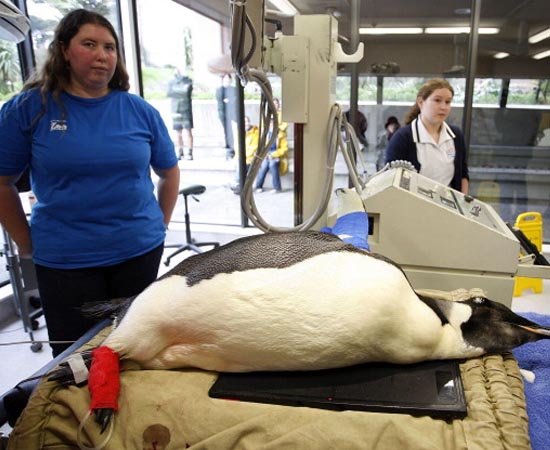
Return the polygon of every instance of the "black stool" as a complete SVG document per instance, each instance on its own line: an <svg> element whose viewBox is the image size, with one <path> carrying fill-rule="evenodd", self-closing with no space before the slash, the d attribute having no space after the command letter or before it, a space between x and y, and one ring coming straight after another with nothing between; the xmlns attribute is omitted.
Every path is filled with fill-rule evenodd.
<svg viewBox="0 0 550 450"><path fill-rule="evenodd" d="M199 247L208 246L213 246L214 248L219 246L219 242L197 242L191 237L190 222L190 217L188 209L188 196L191 196L195 201L200 202L195 196L203 194L206 190L206 187L202 185L190 185L180 190L179 194L183 195L184 199L185 213L186 237L186 243L181 245L172 245L166 246L166 248L177 247L177 250L170 254L166 259L164 263L167 267L170 263L170 259L182 252L188 250L198 253L202 253L204 251Z"/></svg>

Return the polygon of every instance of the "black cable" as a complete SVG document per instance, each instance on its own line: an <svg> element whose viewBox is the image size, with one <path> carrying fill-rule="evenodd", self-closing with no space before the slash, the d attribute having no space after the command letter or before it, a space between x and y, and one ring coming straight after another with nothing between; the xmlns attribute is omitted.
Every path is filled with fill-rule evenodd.
<svg viewBox="0 0 550 450"><path fill-rule="evenodd" d="M550 265L550 264L543 254L540 253L537 247L524 233L521 229L514 227L509 224L507 224L509 228L514 234L518 240L522 248L527 255L532 253L535 257L534 262L535 265L542 265L546 266Z"/></svg>

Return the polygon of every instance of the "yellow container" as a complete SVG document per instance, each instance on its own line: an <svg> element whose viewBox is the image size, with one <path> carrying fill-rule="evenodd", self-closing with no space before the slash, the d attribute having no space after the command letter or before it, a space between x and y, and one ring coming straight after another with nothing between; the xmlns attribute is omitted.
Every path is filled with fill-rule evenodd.
<svg viewBox="0 0 550 450"><path fill-rule="evenodd" d="M518 215L515 223L515 227L520 229L529 240L536 246L539 251L542 251L543 235L543 223L541 213L537 212L529 212ZM541 278L515 277L514 296L521 296L524 290L531 289L535 293L543 293L543 283Z"/></svg>

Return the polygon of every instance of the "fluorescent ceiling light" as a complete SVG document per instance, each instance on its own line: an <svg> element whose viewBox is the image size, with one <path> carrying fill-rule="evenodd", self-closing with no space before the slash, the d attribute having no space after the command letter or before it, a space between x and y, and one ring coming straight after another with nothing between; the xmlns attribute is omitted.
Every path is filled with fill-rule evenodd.
<svg viewBox="0 0 550 450"><path fill-rule="evenodd" d="M469 8L458 8L454 10L454 13L458 15L470 15L471 13L471 9Z"/></svg>
<svg viewBox="0 0 550 450"><path fill-rule="evenodd" d="M465 34L470 33L470 27L429 27L425 29L425 34ZM499 28L485 28L481 27L477 29L479 34L499 34Z"/></svg>
<svg viewBox="0 0 550 450"><path fill-rule="evenodd" d="M542 52L532 55L531 57L534 59L538 59L537 60L545 58L550 56L550 50L547 50Z"/></svg>
<svg viewBox="0 0 550 450"><path fill-rule="evenodd" d="M403 28L405 27L397 28L371 27L362 27L358 29L360 34L373 35L396 34L422 34L423 30L422 28Z"/></svg>
<svg viewBox="0 0 550 450"><path fill-rule="evenodd" d="M499 52L495 54L492 56L496 59L503 59L509 56L509 53L503 52Z"/></svg>
<svg viewBox="0 0 550 450"><path fill-rule="evenodd" d="M469 33L470 31L470 27L433 27L429 28L425 29L426 34L456 34Z"/></svg>
<svg viewBox="0 0 550 450"><path fill-rule="evenodd" d="M419 27L410 28L402 27L359 27L359 33L365 35L377 35L400 34L420 34L424 33L429 34L465 34L470 33L470 27L429 27L424 29ZM499 28L478 28L478 34L495 34L499 33Z"/></svg>
<svg viewBox="0 0 550 450"><path fill-rule="evenodd" d="M300 13L299 12L291 2L287 0L269 0L271 4L275 7L281 12L287 15L292 16L293 16Z"/></svg>
<svg viewBox="0 0 550 450"><path fill-rule="evenodd" d="M548 28L529 37L528 42L532 44L538 43L539 42L550 37L550 28Z"/></svg>

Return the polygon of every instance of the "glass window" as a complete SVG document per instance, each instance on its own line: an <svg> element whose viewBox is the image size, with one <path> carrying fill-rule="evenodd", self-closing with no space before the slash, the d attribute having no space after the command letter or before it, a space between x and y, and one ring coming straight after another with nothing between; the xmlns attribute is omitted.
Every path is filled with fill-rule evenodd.
<svg viewBox="0 0 550 450"><path fill-rule="evenodd" d="M115 0L84 0L68 2L55 1L46 2L35 0L27 0L27 8L31 23L31 33L36 62L37 66L40 67L46 57L48 45L53 38L55 28L62 17L70 11L78 8L82 8L92 10L104 16L112 23L120 38L121 34L118 28L117 11L117 5Z"/></svg>
<svg viewBox="0 0 550 450"><path fill-rule="evenodd" d="M541 105L546 108L550 103L550 79L510 79L507 106L513 107L515 105Z"/></svg>
<svg viewBox="0 0 550 450"><path fill-rule="evenodd" d="M362 103L376 103L377 93L377 78L372 76L358 76L358 101ZM336 79L336 101L341 102L348 103L350 98L351 78L349 75L338 75Z"/></svg>
<svg viewBox="0 0 550 450"><path fill-rule="evenodd" d="M383 103L388 105L393 104L402 104L411 105L415 102L418 91L424 82L429 79L443 76L434 74L420 77L408 76L392 76L383 78ZM454 89L453 106L457 106L462 105L464 101L465 85L465 78L445 77Z"/></svg>
<svg viewBox="0 0 550 450"><path fill-rule="evenodd" d="M340 75L336 77L336 100L339 101L349 102L350 94L350 86L351 80L349 75Z"/></svg>
<svg viewBox="0 0 550 450"><path fill-rule="evenodd" d="M17 93L22 88L22 80L18 56L16 44L6 41L0 40L0 105Z"/></svg>
<svg viewBox="0 0 550 450"><path fill-rule="evenodd" d="M182 185L198 184L206 186L206 192L197 198L201 203L189 202L188 207L192 223L241 225L240 196L233 191L237 181L237 161L235 157L237 140L236 91L236 81L234 76L224 76L232 72L229 54L222 51L222 29L220 24L171 0L137 1L141 62L144 96L161 114L171 135L180 160L181 180ZM180 195L172 220L176 224L185 222L185 204ZM245 89L246 103L259 104L259 94L252 84ZM190 88L190 97L183 95L184 90Z"/></svg>
<svg viewBox="0 0 550 450"><path fill-rule="evenodd" d="M221 55L221 38L219 24L197 13L170 0L152 1L138 1L138 11L141 51L141 66L143 79L144 97L148 100L158 100L162 99L167 102L167 89L169 81L174 77L175 70L179 70L193 79L193 88L192 95L194 100L211 100L215 98L215 90L220 81L220 77L209 71L209 61ZM159 24L162 24L162 32L159 32Z"/></svg>
<svg viewBox="0 0 550 450"><path fill-rule="evenodd" d="M358 87L358 101L364 103L375 103L377 98L377 78L373 76L359 76Z"/></svg>
<svg viewBox="0 0 550 450"><path fill-rule="evenodd" d="M502 89L502 79L486 78L476 78L474 82L473 103L474 107L493 106L498 106ZM464 91L462 91L462 101L464 101ZM464 81L464 88L465 86L465 79Z"/></svg>
<svg viewBox="0 0 550 450"><path fill-rule="evenodd" d="M385 77L383 84L383 102L386 104L401 104L405 103L408 105L413 104L416 100L418 90L425 80L425 77L412 77L401 76L397 77Z"/></svg>

